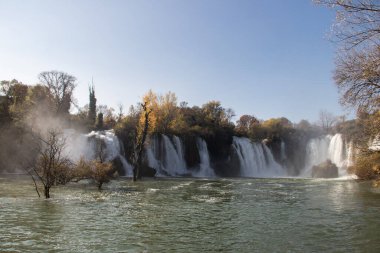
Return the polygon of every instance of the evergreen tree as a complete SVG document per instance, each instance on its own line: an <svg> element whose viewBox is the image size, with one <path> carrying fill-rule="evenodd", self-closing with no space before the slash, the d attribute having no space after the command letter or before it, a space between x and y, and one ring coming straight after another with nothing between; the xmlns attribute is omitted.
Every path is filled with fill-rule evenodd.
<svg viewBox="0 0 380 253"><path fill-rule="evenodd" d="M93 85L91 86L89 86L89 105L88 118L91 125L95 125L96 117L96 102L97 100L95 96L95 90Z"/></svg>

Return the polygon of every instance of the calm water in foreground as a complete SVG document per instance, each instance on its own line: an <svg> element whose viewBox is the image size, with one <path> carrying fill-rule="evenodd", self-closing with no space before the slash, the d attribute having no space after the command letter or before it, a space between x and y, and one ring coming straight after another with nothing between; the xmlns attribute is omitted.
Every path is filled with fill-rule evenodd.
<svg viewBox="0 0 380 253"><path fill-rule="evenodd" d="M367 182L293 179L226 179L210 180L188 179L165 179L147 180L136 183L121 179L106 185L104 190L100 192L93 186L79 184L53 189L51 200L38 199L30 181L23 179L8 179L0 176L0 252L194 252L380 252L380 192L371 188Z"/></svg>

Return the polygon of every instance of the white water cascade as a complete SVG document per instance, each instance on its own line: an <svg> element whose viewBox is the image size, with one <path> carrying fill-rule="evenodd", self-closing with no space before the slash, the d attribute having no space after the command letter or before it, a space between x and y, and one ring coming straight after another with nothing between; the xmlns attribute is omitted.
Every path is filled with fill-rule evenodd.
<svg viewBox="0 0 380 253"><path fill-rule="evenodd" d="M187 168L186 163L184 158L183 145L181 141L177 136L173 136L173 141L166 135L161 134L161 142L157 136L153 137L150 141L150 146L146 149L147 155L148 165L153 168L157 170L158 176L162 176L166 175L171 176L179 176L183 175L187 173Z"/></svg>
<svg viewBox="0 0 380 253"><path fill-rule="evenodd" d="M206 142L200 138L197 139L197 146L200 158L199 170L197 172L195 168L189 169L187 166L185 159L185 152L183 144L180 138L175 135L171 137L163 134L159 136L155 136L150 139L150 145L146 149L147 160L149 166L157 170L157 176L184 176L207 177L215 177L215 174L210 165L210 160Z"/></svg>
<svg viewBox="0 0 380 253"><path fill-rule="evenodd" d="M63 153L75 162L79 161L82 158L88 160L96 159L98 146L99 145L98 141L100 140L104 145L102 152L103 156L106 161L111 161L116 158L120 158L127 176L132 174L132 167L127 161L121 153L121 145L113 130L99 131L93 131L87 134L83 134L79 133L72 129L65 129L64 132L64 137L66 140L66 145Z"/></svg>
<svg viewBox="0 0 380 253"><path fill-rule="evenodd" d="M285 143L282 139L281 141L280 148L280 153L281 161L285 161L287 159L286 152L286 148Z"/></svg>
<svg viewBox="0 0 380 253"><path fill-rule="evenodd" d="M247 138L237 137L233 137L233 142L232 146L235 149L239 159L240 165L240 175L243 177L274 177L283 176L286 174L284 170L274 159L273 155L271 151L265 144L252 142Z"/></svg>
<svg viewBox="0 0 380 253"><path fill-rule="evenodd" d="M322 137L311 139L307 145L306 156L306 164L302 174L304 176L311 177L312 167L326 161L328 159L338 167L338 172L339 176L347 176L347 166L352 165L353 158L355 150L352 143L346 143L343 139L341 134L335 134L334 136L328 135Z"/></svg>
<svg viewBox="0 0 380 253"><path fill-rule="evenodd" d="M199 172L195 173L194 176L199 177L215 177L215 173L213 169L212 169L210 165L210 160L207 145L206 141L200 138L197 138L197 146L199 154L200 160L200 168Z"/></svg>

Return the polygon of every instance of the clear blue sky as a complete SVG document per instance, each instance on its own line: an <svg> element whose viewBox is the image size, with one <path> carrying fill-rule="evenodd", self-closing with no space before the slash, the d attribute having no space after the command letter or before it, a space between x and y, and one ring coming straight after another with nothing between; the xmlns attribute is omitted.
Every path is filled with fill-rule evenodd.
<svg viewBox="0 0 380 253"><path fill-rule="evenodd" d="M252 114L261 119L284 116L295 122L301 119L317 120L321 108L338 115L346 113L338 103L338 93L332 79L334 64L334 45L326 39L335 16L332 11L313 4L311 0L188 0L114 1L78 0L44 1L0 0L0 80L16 79L28 84L36 84L39 72L49 70L62 70L78 78L78 85L75 95L81 107L88 102L88 86L93 76L98 103L115 107L120 102L127 108L140 100L144 93L151 89L159 93L176 92L179 101L186 101L191 105L201 105L210 100L220 100L223 106L233 108L237 115Z"/></svg>

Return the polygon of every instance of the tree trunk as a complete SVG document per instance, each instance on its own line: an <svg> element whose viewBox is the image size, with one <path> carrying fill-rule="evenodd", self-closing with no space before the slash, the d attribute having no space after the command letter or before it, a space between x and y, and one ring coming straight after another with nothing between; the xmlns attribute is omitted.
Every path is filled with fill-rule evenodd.
<svg viewBox="0 0 380 253"><path fill-rule="evenodd" d="M44 194L46 199L50 198L50 187L46 186L44 188Z"/></svg>

